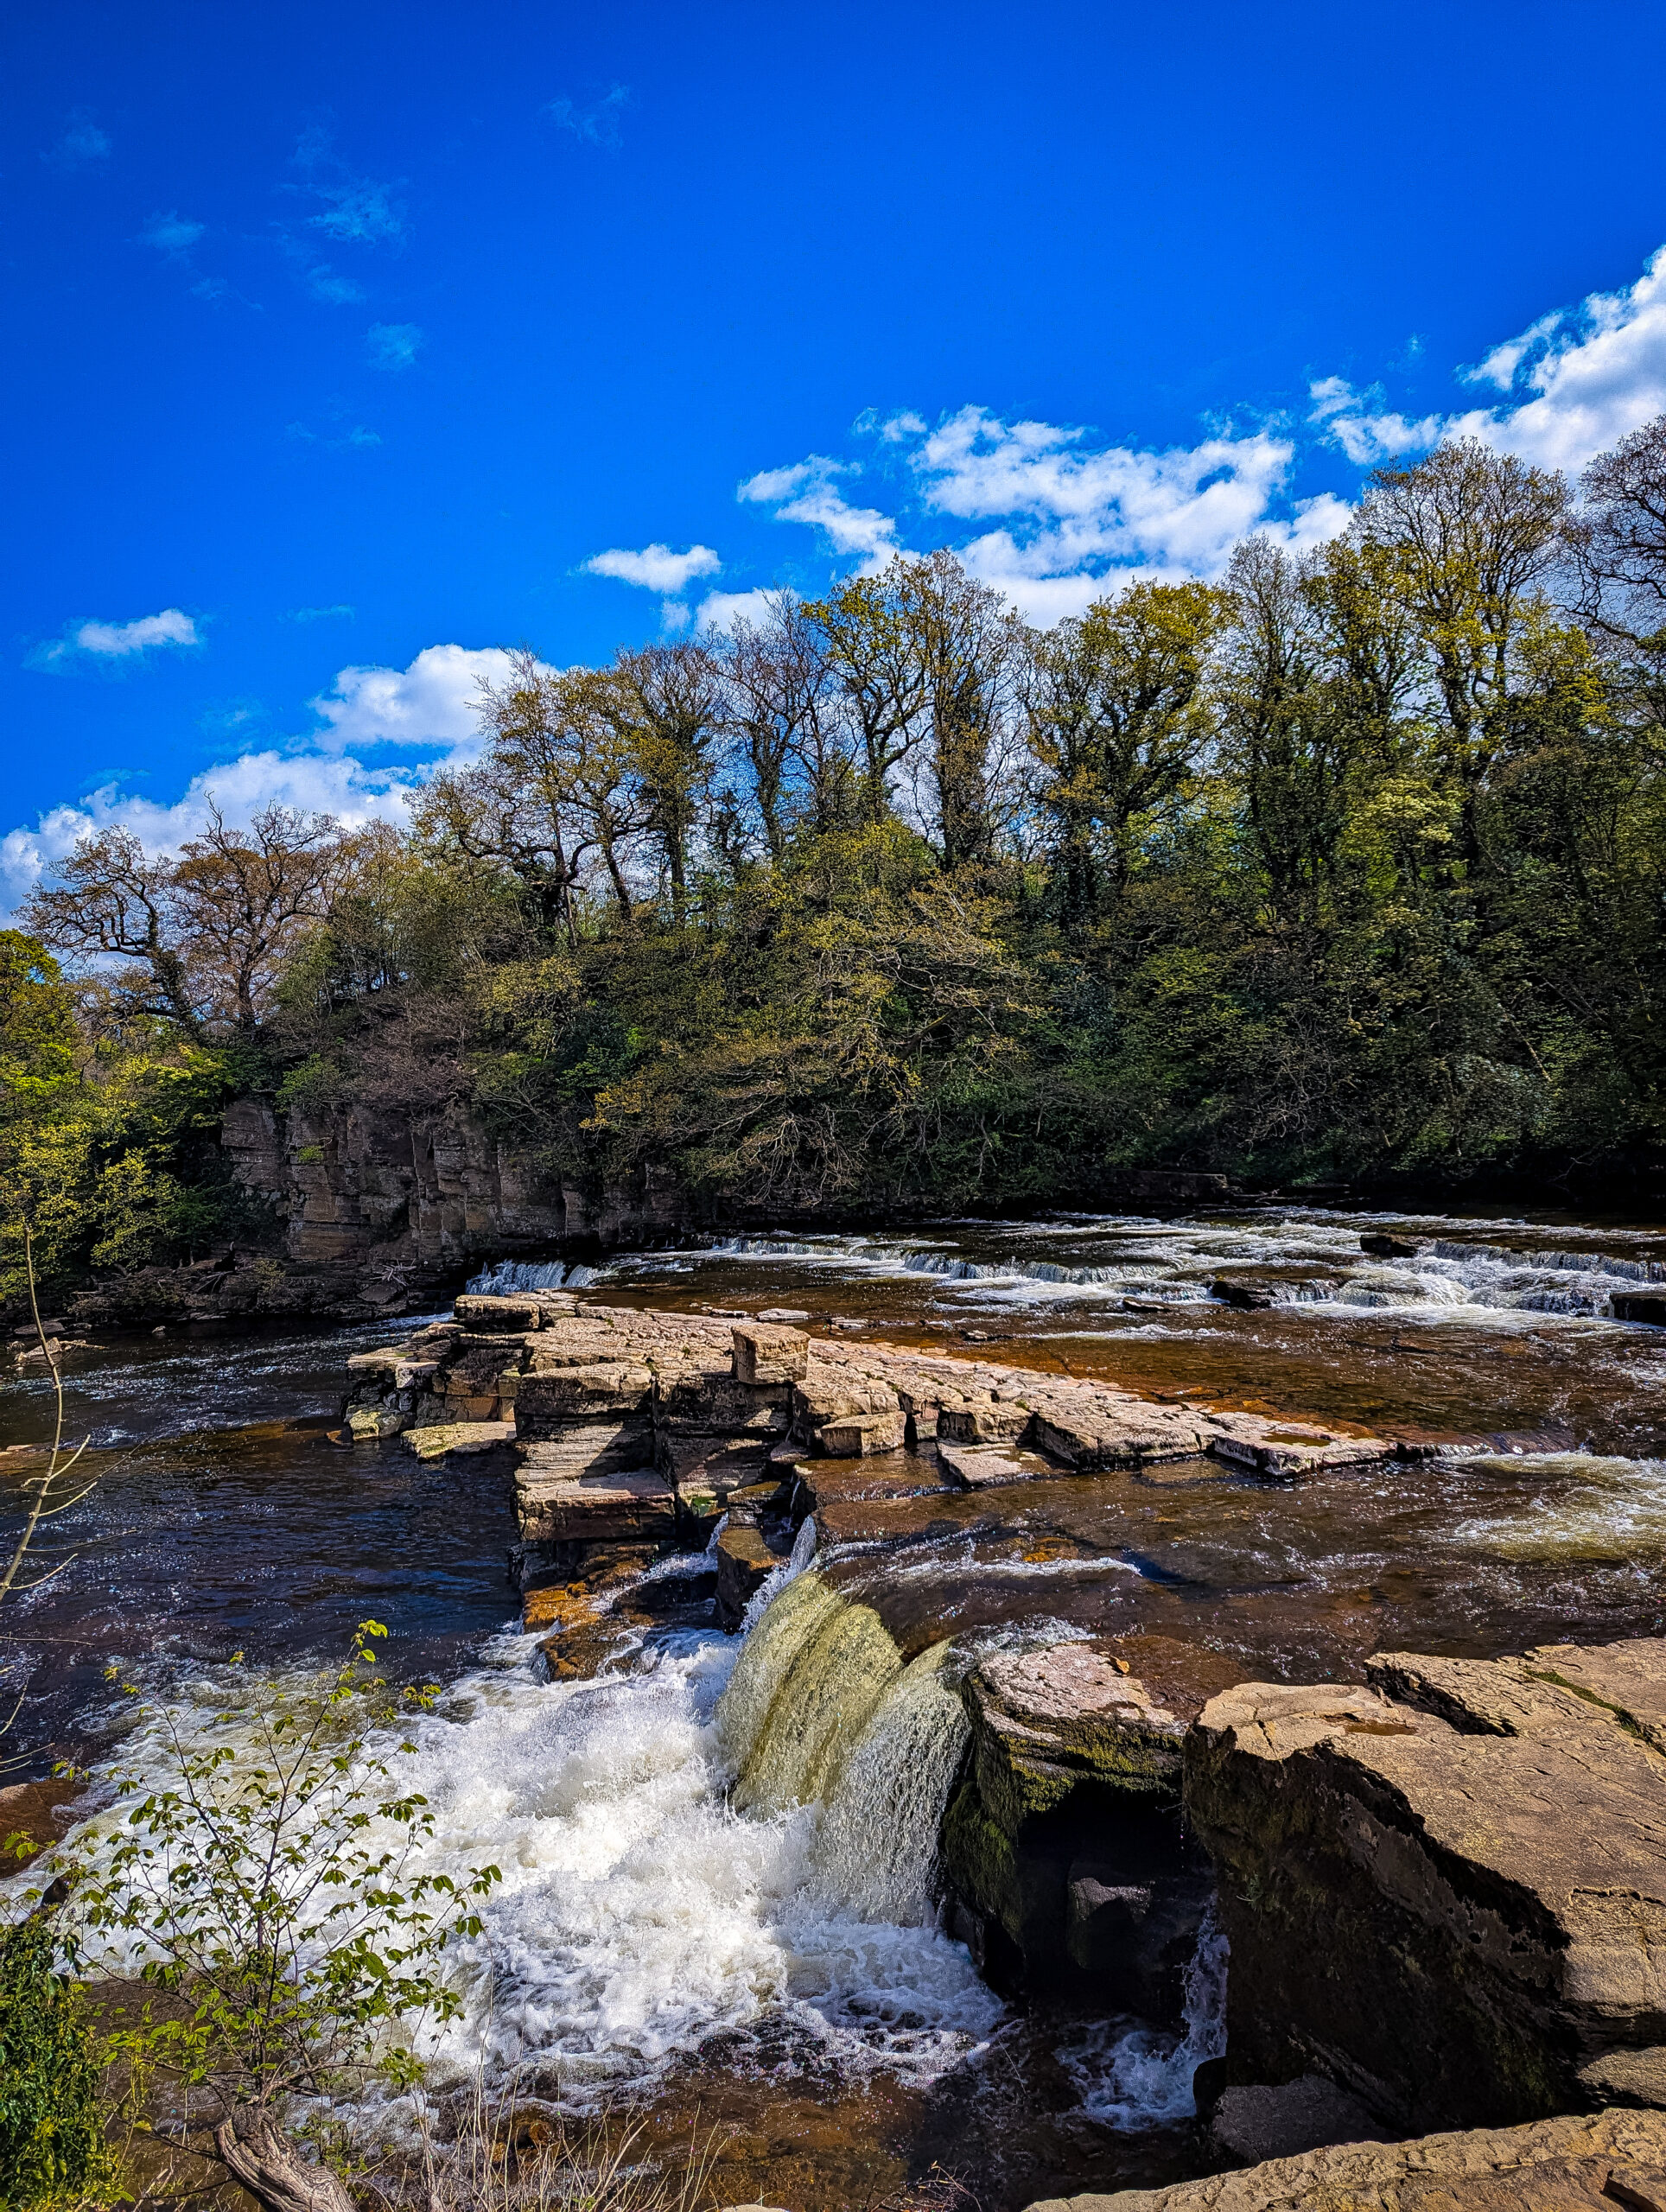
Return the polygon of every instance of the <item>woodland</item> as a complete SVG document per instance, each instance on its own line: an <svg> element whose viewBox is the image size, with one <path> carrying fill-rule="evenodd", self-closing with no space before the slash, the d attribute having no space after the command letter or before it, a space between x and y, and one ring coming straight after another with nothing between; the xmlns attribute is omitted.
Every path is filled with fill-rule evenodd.
<svg viewBox="0 0 1666 2212"><path fill-rule="evenodd" d="M27 1221L43 1281L54 1284L260 1236L214 1141L226 1103L252 1091L315 1123L354 1108L430 1117L467 1113L556 1175L599 1187L651 1162L713 1218L738 1205L785 1220L1097 1205L1132 1167L1217 1169L1262 1188L1658 1190L1666 1145L1666 416L1600 457L1576 484L1469 441L1373 477L1344 536L1307 554L1251 536L1216 582L1140 576L1052 627L1031 627L948 552L894 560L721 634L620 651L607 666L553 668L528 645L480 699L479 756L415 784L404 819L353 827L272 807L245 825L219 817L172 855L111 827L85 839L0 934L0 1165L11 1289Z"/></svg>

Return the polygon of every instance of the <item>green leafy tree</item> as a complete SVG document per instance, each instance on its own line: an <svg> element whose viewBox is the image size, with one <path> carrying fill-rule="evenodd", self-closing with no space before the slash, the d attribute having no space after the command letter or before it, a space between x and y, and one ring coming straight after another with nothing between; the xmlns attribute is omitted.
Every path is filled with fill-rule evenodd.
<svg viewBox="0 0 1666 2212"><path fill-rule="evenodd" d="M83 1955L115 1939L137 1947L143 1979L181 2000L179 2012L146 2026L134 2044L144 2062L206 2106L221 2158L275 2212L347 2212L350 2200L332 2171L304 2158L285 2125L303 2101L315 2111L378 2079L403 2088L420 2079L423 2032L458 2013L461 1999L442 1969L447 1945L480 1929L476 1906L500 1877L483 1866L460 1883L422 1863L435 1822L423 1797L400 1788L377 1731L395 1722L400 1704L374 1668L372 1646L386 1630L366 1621L335 1675L318 1688L255 1679L201 1725L165 1704L144 1707L139 1726L160 1755L162 1776L128 1773L118 1785L118 1807L72 1875Z"/></svg>

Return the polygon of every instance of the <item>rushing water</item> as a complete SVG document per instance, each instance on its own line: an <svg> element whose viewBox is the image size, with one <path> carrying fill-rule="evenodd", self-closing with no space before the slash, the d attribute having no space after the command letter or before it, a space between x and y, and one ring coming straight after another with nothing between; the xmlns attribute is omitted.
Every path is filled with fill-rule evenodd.
<svg viewBox="0 0 1666 2212"><path fill-rule="evenodd" d="M1666 1618L1666 1336L1611 1314L1612 1293L1666 1276L1666 1233L1637 1225L1362 1216L1307 1208L1232 1207L1175 1223L1115 1217L938 1224L916 1236L755 1236L619 1258L584 1272L599 1299L868 1325L876 1335L1197 1400L1352 1422L1428 1445L1435 1456L1348 1471L1279 1491L1206 1462L969 1494L948 1489L930 1459L817 1468L816 1515L751 1609L743 1640L685 1627L633 1630L601 1680L550 1684L504 1578L513 1522L501 1467L420 1463L395 1441L345 1450L334 1440L347 1352L387 1338L386 1327L247 1343L150 1340L67 1356L71 1433L91 1433L99 1489L60 1529L73 1565L9 1616L8 1669L29 1685L19 1733L41 1755L155 1764L156 1745L120 1732L103 1673L111 1659L218 1726L232 1650L301 1673L335 1656L366 1614L390 1624L398 1671L445 1686L407 1764L436 1811L435 1866L503 1868L480 1940L458 1959L466 2001L440 2057L518 2069L563 2104L648 2096L651 2130L700 2108L737 2131L732 2189L809 2211L877 2198L932 2156L979 2164L988 2206L1170 2174L1193 2065L1218 2048L1224 1955L1206 1929L1179 2035L1131 2021L1049 2020L1003 2009L932 1918L932 1852L966 1731L954 1675L984 1643L1052 1635L1117 1636L1160 1692L1194 1699L1233 1674L1355 1673L1370 1650L1395 1645L1487 1652L1548 1639L1656 1632ZM31 1444L48 1423L49 1386L38 1374L7 1389L0 1444ZM561 1264L517 1260L485 1274L482 1288L557 1281ZM1360 1251L1361 1231L1417 1240L1414 1258L1383 1262ZM1210 1294L1223 1277L1271 1302L1241 1311ZM39 1460L0 1454L0 1478L16 1487Z"/></svg>

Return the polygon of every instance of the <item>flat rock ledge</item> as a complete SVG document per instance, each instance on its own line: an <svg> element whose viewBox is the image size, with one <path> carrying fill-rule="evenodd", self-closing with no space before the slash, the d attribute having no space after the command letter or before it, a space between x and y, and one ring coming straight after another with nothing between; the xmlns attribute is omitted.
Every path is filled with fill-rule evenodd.
<svg viewBox="0 0 1666 2212"><path fill-rule="evenodd" d="M1514 2127L1440 2133L1395 2144L1357 2143L1333 2146L1169 2187L1046 2200L1031 2206L1028 2212L1666 2212L1666 2114L1612 2108L1593 2115L1564 2117Z"/></svg>
<svg viewBox="0 0 1666 2212"><path fill-rule="evenodd" d="M1220 1916L1231 1946L1227 2018L1230 2079L1276 2084L1313 2072L1339 2083L1395 2126L1497 2126L1607 2105L1666 2107L1666 1639L1642 1639L1602 1647L1552 1646L1491 1662L1389 1652L1369 1662L1365 1686L1242 1683L1210 1700L1186 1740L1185 1800L1190 1823L1218 1866Z"/></svg>
<svg viewBox="0 0 1666 2212"><path fill-rule="evenodd" d="M932 1452L943 1484L969 1489L1210 1456L1248 1473L1282 1483L1384 1458L1396 1448L1391 1441L1272 1417L1153 1402L1113 1385L874 1342L813 1338L797 1327L620 1306L543 1291L508 1296L464 1294L452 1316L400 1342L353 1355L345 1425L355 1442L403 1435L424 1459L462 1452L512 1435L523 1461L518 1491L525 1542L563 1548L558 1565L573 1564L574 1548L632 1538L647 1543L706 1541L722 1514L746 1518L778 1497L798 1459L859 1460L908 1449ZM737 1595L745 1580L736 1557L730 1580Z"/></svg>

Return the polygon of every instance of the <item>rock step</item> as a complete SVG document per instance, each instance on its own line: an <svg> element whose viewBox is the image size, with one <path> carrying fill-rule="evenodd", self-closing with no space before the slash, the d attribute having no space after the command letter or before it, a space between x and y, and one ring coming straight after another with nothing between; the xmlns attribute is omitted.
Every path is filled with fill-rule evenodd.
<svg viewBox="0 0 1666 2212"><path fill-rule="evenodd" d="M1347 2143L1171 2186L1041 2201L1028 2212L1666 2212L1666 2114L1616 2109L1505 2128L1434 2134L1396 2143Z"/></svg>

